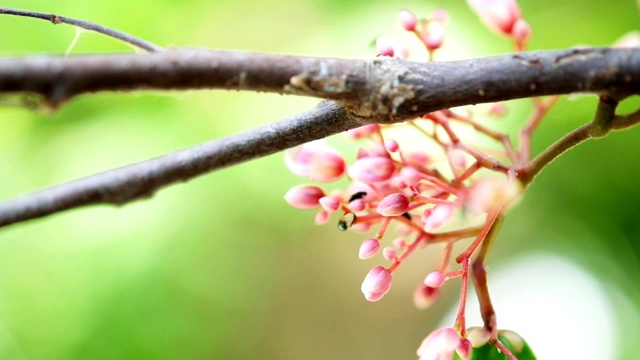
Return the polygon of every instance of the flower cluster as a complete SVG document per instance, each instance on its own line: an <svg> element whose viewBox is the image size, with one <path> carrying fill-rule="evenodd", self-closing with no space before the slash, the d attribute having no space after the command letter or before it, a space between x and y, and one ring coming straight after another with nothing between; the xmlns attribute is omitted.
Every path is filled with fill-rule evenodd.
<svg viewBox="0 0 640 360"><path fill-rule="evenodd" d="M316 184L301 185L291 188L284 197L289 204L299 209L317 209L315 224L326 224L334 216L338 229L367 233L359 248L358 257L364 261L381 254L387 266L375 265L363 280L361 289L367 301L379 301L391 289L394 271L417 250L439 242L444 250L440 262L427 269L425 278L416 288L413 301L418 308L427 308L439 299L440 289L449 279L462 278L458 316L453 327L437 330L426 338L418 353L421 359L450 359L454 351L463 359L468 359L473 348L464 323L468 276L484 276L483 261L494 229L505 211L520 198L522 187L518 177L520 166L529 161L529 139L532 131L555 99L535 102L536 112L523 129L520 149L515 149L508 136L484 124L505 114L505 104L494 104L482 109L447 109L434 112L401 124L387 125L370 124L346 132L346 136L360 144L353 159L348 159L322 141L314 141L286 151L285 162L293 173L319 183L347 184L326 190ZM530 31L515 0L468 0L469 4L489 26L514 39L517 50L523 50ZM427 19L420 20L408 10L401 10L398 17L401 27L414 34L428 52L430 60L443 43L448 15L445 10L437 10ZM389 37L380 37L376 44L380 56L408 57L408 52L402 42ZM454 245L466 238L474 238L470 245L454 258L458 268L452 268ZM485 331L494 343L499 343L494 319L485 323ZM477 146L482 137L493 141L493 145ZM482 304L491 304L488 296L479 299ZM473 256L474 260L473 273L468 269ZM475 285L485 287L486 281Z"/></svg>

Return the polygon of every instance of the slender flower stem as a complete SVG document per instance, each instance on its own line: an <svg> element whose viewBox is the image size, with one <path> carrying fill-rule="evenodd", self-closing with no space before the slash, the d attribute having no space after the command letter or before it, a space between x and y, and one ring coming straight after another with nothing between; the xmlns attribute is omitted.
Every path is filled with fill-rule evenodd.
<svg viewBox="0 0 640 360"><path fill-rule="evenodd" d="M492 229L494 224L500 215L502 210L500 209L495 211L488 216L484 225L474 241L465 251L456 258L456 262L459 263L471 257L477 248L484 240Z"/></svg>
<svg viewBox="0 0 640 360"><path fill-rule="evenodd" d="M92 22L70 18L68 17L45 13L0 7L0 14L14 15L18 16L35 18L49 21L54 24L60 24L62 23L72 25L87 30L94 31L107 36L117 39L141 49L151 52L159 52L164 51L164 48L147 41L117 30L106 27Z"/></svg>
<svg viewBox="0 0 640 360"><path fill-rule="evenodd" d="M565 136L552 145L535 158L529 164L518 170L519 177L524 185L528 185L540 171L558 157L567 151L583 142L592 138L599 138L605 136L616 125L622 127L615 121L621 117L616 117L615 113L618 103L615 99L603 96L600 99L593 121L578 128ZM631 114L632 121L640 121L634 118L639 116L634 114Z"/></svg>
<svg viewBox="0 0 640 360"><path fill-rule="evenodd" d="M495 344L494 344L504 355L508 357L509 360L518 360L516 356L499 340L496 339Z"/></svg>
<svg viewBox="0 0 640 360"><path fill-rule="evenodd" d="M484 265L484 261L499 229L504 219L504 215L500 215L493 224L489 232L482 243L480 250L472 265L472 277L477 296L480 306L480 312L484 323L484 327L490 332L492 338L497 338L497 324L495 312L490 296L487 279L486 269Z"/></svg>
<svg viewBox="0 0 640 360"><path fill-rule="evenodd" d="M405 252L399 257L396 260L388 269L391 273L392 272L405 260L411 255L416 248L424 242L426 238L426 234L424 233L420 233L422 234L419 234L415 241L409 245Z"/></svg>
<svg viewBox="0 0 640 360"><path fill-rule="evenodd" d="M455 324L459 329L461 337L466 337L466 321L465 316L466 306L466 302L468 291L468 274L470 258L468 257L464 259L463 258L461 271L462 273L461 277L462 277L460 294L459 305L458 313L456 317Z"/></svg>
<svg viewBox="0 0 640 360"><path fill-rule="evenodd" d="M544 101L538 98L534 98L535 110L533 114L523 129L520 134L520 157L519 159L520 163L525 163L529 161L531 156L531 137L535 129L536 129L540 122L560 97L558 96L551 96L548 100Z"/></svg>

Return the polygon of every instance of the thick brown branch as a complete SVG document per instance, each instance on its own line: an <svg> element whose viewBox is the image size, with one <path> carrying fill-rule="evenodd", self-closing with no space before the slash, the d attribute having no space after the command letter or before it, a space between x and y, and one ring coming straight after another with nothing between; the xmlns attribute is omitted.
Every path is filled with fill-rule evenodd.
<svg viewBox="0 0 640 360"><path fill-rule="evenodd" d="M266 155L316 139L322 138L357 126L360 124L340 106L331 102L323 102L317 107L299 115L240 134L211 142L139 163L108 171L46 189L0 204L0 226L41 217L72 208L94 204L109 204L120 205L138 199L152 196L160 188L179 182L183 182L198 176L221 168Z"/></svg>
<svg viewBox="0 0 640 360"><path fill-rule="evenodd" d="M537 96L581 92L589 92L627 95L640 92L640 49L616 49L598 48L522 53L448 62L420 63L398 59L378 58L369 60L322 58L226 51L211 51L191 49L176 49L158 53L139 55L127 54L74 56L70 57L35 56L0 59L0 92L22 92L39 94L54 107L78 94L102 91L127 91L149 89L167 90L176 89L228 89L262 91L301 95L339 101L355 114L373 123L384 123L401 121L440 109L463 105Z"/></svg>

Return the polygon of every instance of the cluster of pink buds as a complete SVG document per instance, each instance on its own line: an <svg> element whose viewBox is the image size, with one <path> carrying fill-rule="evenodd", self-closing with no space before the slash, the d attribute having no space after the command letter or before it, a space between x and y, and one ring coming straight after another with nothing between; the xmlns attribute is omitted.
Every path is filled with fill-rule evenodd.
<svg viewBox="0 0 640 360"><path fill-rule="evenodd" d="M346 136L360 144L352 159L346 159L338 151L321 141L314 141L286 151L286 164L293 173L319 183L344 183L344 177L349 179L348 185L326 190L315 184L297 186L286 192L285 199L290 205L302 209L317 209L315 224L325 224L334 218L338 229L367 233L359 248L358 257L363 260L375 258L379 253L388 266L375 265L363 280L361 290L367 301L379 301L391 289L395 270L419 249L431 248L432 244L441 244L443 249L440 261L427 269L425 278L416 288L413 301L418 308L427 308L438 300L441 288L450 279L461 278L459 309L454 326L435 331L425 339L418 353L421 359L451 359L454 353L467 360L472 352L472 341L468 336L465 321L465 308L469 275L484 277L483 261L495 226L506 210L519 199L522 190L517 171L518 166L529 160L531 132L555 100L546 101L536 101L537 111L521 134L521 149L516 150L507 135L492 129L484 123L505 114L504 104L495 104L486 111L463 109L437 111L401 124L389 125L366 125L346 132ZM521 50L530 32L515 0L468 0L470 4L490 26L516 39L517 49ZM433 59L433 52L442 45L448 14L443 10L436 10L428 20L420 20L408 10L401 10L398 17L402 28L415 34ZM379 38L377 44L378 54L406 57L405 47L391 38ZM483 334L502 351L494 320L486 320ZM488 138L498 145L489 148L472 145L480 137ZM455 256L454 246L468 237L475 239L462 251ZM480 304L491 304L487 294ZM473 137L465 136L470 130L474 133ZM408 133L421 138L412 140Z"/></svg>
<svg viewBox="0 0 640 360"><path fill-rule="evenodd" d="M514 39L519 50L524 50L526 46L526 42L531 34L531 28L527 22L521 17L521 10L516 0L467 0L468 5L474 10L485 24L490 28Z"/></svg>
<svg viewBox="0 0 640 360"><path fill-rule="evenodd" d="M417 38L429 53L430 60L433 60L434 52L442 46L445 36L445 27L449 17L448 12L442 9L435 10L430 17L426 19L418 19L415 14L408 10L402 9L398 15L398 19L401 26L404 30L415 34ZM407 58L409 54L408 48L402 40L397 38L382 36L377 39L376 46L379 55Z"/></svg>

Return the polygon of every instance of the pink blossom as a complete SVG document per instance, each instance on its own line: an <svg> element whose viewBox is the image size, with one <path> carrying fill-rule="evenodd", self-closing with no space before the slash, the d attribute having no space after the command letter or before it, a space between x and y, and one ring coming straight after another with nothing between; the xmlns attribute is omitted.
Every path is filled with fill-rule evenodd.
<svg viewBox="0 0 640 360"><path fill-rule="evenodd" d="M523 19L518 19L515 23L512 30L512 35L515 40L519 43L524 43L531 35L532 30L529 24Z"/></svg>
<svg viewBox="0 0 640 360"><path fill-rule="evenodd" d="M401 193L394 193L388 195L381 200L377 207L376 211L381 215L390 217L395 216L399 216L407 212L409 205L409 200L407 196Z"/></svg>
<svg viewBox="0 0 640 360"><path fill-rule="evenodd" d="M420 284L414 292L413 298L414 306L418 309L422 310L430 307L437 302L440 297L440 289Z"/></svg>
<svg viewBox="0 0 640 360"><path fill-rule="evenodd" d="M380 244L378 239L374 238L366 238L362 243L359 250L359 258L363 260L368 259L374 256L378 252L380 248Z"/></svg>
<svg viewBox="0 0 640 360"><path fill-rule="evenodd" d="M435 330L424 339L417 351L420 360L448 360L453 359L454 352L460 343L460 337L456 331L452 328L440 328L442 329Z"/></svg>
<svg viewBox="0 0 640 360"><path fill-rule="evenodd" d="M383 250L383 256L386 260L390 261L394 261L396 258L397 254L396 250L392 247L385 247Z"/></svg>
<svg viewBox="0 0 640 360"><path fill-rule="evenodd" d="M397 238L392 241L393 246L397 248L398 249L403 249L407 247L407 244L406 239L402 238Z"/></svg>
<svg viewBox="0 0 640 360"><path fill-rule="evenodd" d="M395 165L392 160L386 157L366 157L359 159L348 168L348 173L351 178L364 183L373 183L382 182L390 179L393 175L396 169Z"/></svg>
<svg viewBox="0 0 640 360"><path fill-rule="evenodd" d="M448 220L450 219L453 214L454 207L448 205L437 205L431 209L425 211L426 218L424 227L425 231L431 231L435 230L444 224Z"/></svg>
<svg viewBox="0 0 640 360"><path fill-rule="evenodd" d="M321 211L317 213L315 219L315 224L317 225L321 225L327 223L329 219L329 213L326 211Z"/></svg>
<svg viewBox="0 0 640 360"><path fill-rule="evenodd" d="M285 199L290 205L300 209L311 209L320 206L319 199L325 195L323 190L318 187L314 186L306 185L301 185L291 188L285 195Z"/></svg>
<svg viewBox="0 0 640 360"><path fill-rule="evenodd" d="M399 145L395 140L389 139L385 139L384 143L385 147L389 152L393 153L398 151L399 149Z"/></svg>
<svg viewBox="0 0 640 360"><path fill-rule="evenodd" d="M408 165L419 169L426 166L430 163L431 159L427 154L420 152L410 152L406 154L405 155L405 159Z"/></svg>
<svg viewBox="0 0 640 360"><path fill-rule="evenodd" d="M320 141L313 141L285 151L285 163L294 174L301 176L308 177L314 181L325 182L331 182L337 180L344 174L346 167L344 160L338 151Z"/></svg>
<svg viewBox="0 0 640 360"><path fill-rule="evenodd" d="M424 24L420 32L420 38L426 47L428 51L432 52L436 50L441 47L444 40L445 32L445 26L443 22L437 21L429 21L428 23Z"/></svg>
<svg viewBox="0 0 640 360"><path fill-rule="evenodd" d="M406 166L401 169L400 174L401 177L406 184L410 186L415 186L422 178L422 174L418 170L411 166Z"/></svg>
<svg viewBox="0 0 640 360"><path fill-rule="evenodd" d="M435 21L444 23L448 21L449 19L449 14L447 10L440 8L441 9L436 9L432 14L429 19L431 21Z"/></svg>
<svg viewBox="0 0 640 360"><path fill-rule="evenodd" d="M351 201L348 206L350 210L356 212L363 211L366 207L366 202L362 199L357 199L352 201Z"/></svg>
<svg viewBox="0 0 640 360"><path fill-rule="evenodd" d="M346 132L347 136L355 140L369 137L376 133L380 130L380 125L374 124L369 124L353 129L347 130Z"/></svg>
<svg viewBox="0 0 640 360"><path fill-rule="evenodd" d="M338 210L340 206L340 200L339 200L332 196L325 196L319 199L319 203L325 211L330 212L334 212Z"/></svg>
<svg viewBox="0 0 640 360"><path fill-rule="evenodd" d="M414 13L408 10L404 9L401 9L398 15L398 19L401 26L404 30L409 31L415 31L418 19Z"/></svg>
<svg viewBox="0 0 640 360"><path fill-rule="evenodd" d="M392 284L392 275L389 270L381 266L376 266L369 272L362 283L361 290L368 301L374 302L380 300L389 290Z"/></svg>
<svg viewBox="0 0 640 360"><path fill-rule="evenodd" d="M498 178L489 178L481 179L475 182L470 189L465 201L465 208L475 214L481 214L496 211L500 209L509 207L519 200L522 190L521 185L516 181L502 177Z"/></svg>
<svg viewBox="0 0 640 360"><path fill-rule="evenodd" d="M471 342L467 339L460 339L460 342L456 348L456 352L462 360L468 360L471 356L472 350L472 346Z"/></svg>
<svg viewBox="0 0 640 360"><path fill-rule="evenodd" d="M516 0L467 0L468 4L475 13L480 17L482 21L492 29L500 31L506 35L511 35L514 25L517 20L521 18L521 14L519 6Z"/></svg>
<svg viewBox="0 0 640 360"><path fill-rule="evenodd" d="M444 283L445 281L445 277L444 275L441 271L438 270L430 272L424 279L424 284L430 287L437 288L441 287Z"/></svg>
<svg viewBox="0 0 640 360"><path fill-rule="evenodd" d="M392 39L388 37L385 36L381 36L376 39L376 49L378 54L380 55L392 57L394 56L394 43Z"/></svg>

